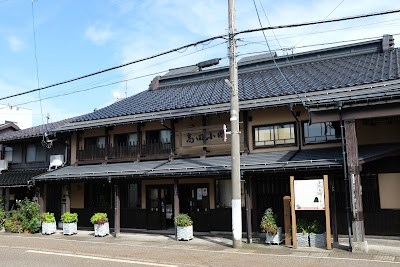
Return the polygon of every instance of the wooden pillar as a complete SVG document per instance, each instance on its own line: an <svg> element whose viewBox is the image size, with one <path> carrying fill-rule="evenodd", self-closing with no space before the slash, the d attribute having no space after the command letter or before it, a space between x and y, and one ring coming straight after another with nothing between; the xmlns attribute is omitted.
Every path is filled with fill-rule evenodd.
<svg viewBox="0 0 400 267"><path fill-rule="evenodd" d="M80 153L80 136L79 131L76 131L76 147L75 164L73 165L77 166L79 161L81 160ZM71 146L72 144L72 139L71 141ZM71 151L71 155L72 157L72 153ZM72 159L71 157L71 161L72 163Z"/></svg>
<svg viewBox="0 0 400 267"><path fill-rule="evenodd" d="M286 246L290 246L291 245L290 230L290 221L291 215L290 217L291 209L291 203L290 205L291 197L289 196L285 196L283 197L284 215L284 224L285 240L285 244Z"/></svg>
<svg viewBox="0 0 400 267"><path fill-rule="evenodd" d="M175 135L175 120L173 119L171 119L171 131L170 129L171 133L171 156L170 154L171 159L173 159L175 155L176 144Z"/></svg>
<svg viewBox="0 0 400 267"><path fill-rule="evenodd" d="M293 248L297 248L297 236L296 238L297 231L297 227L295 210L295 206L294 187L294 176L290 176L290 182L291 200L291 206L292 224L292 236Z"/></svg>
<svg viewBox="0 0 400 267"><path fill-rule="evenodd" d="M65 186L65 194L66 212L71 212L71 201L70 197L71 193L71 183L67 183Z"/></svg>
<svg viewBox="0 0 400 267"><path fill-rule="evenodd" d="M248 127L249 118L248 116L248 112L249 111L245 110L243 112L243 127L244 145L244 151L245 153L249 153L249 144Z"/></svg>
<svg viewBox="0 0 400 267"><path fill-rule="evenodd" d="M9 193L10 188L5 188L5 211L9 211L10 209L10 191Z"/></svg>
<svg viewBox="0 0 400 267"><path fill-rule="evenodd" d="M333 239L333 247L339 247L338 235L337 216L336 199L335 180L336 179L331 179L329 180L329 184L331 195L330 199L331 215L331 224Z"/></svg>
<svg viewBox="0 0 400 267"><path fill-rule="evenodd" d="M252 243L252 226L251 221L252 223L251 208L250 191L250 187L251 177L250 177L248 178L247 178L244 187L245 185L245 199L246 217L246 222L247 238L247 242L248 244Z"/></svg>
<svg viewBox="0 0 400 267"><path fill-rule="evenodd" d="M137 160L140 161L140 158L142 154L142 132L141 128L142 124L140 122L138 123L137 124L137 139L138 137L137 144L138 147L137 152L138 150Z"/></svg>
<svg viewBox="0 0 400 267"><path fill-rule="evenodd" d="M350 195L352 207L353 219L352 225L353 235L353 239L354 243L360 243L354 245L362 251L366 251L368 248L364 248L368 244L359 244L365 242L365 238L364 219L362 197L360 171L358 152L358 145L356 133L356 126L354 120L345 121L345 132L346 146L347 156L348 174L350 185L349 184L350 191Z"/></svg>
<svg viewBox="0 0 400 267"><path fill-rule="evenodd" d="M105 127L105 156L104 160L107 162L108 161L109 147L109 127Z"/></svg>
<svg viewBox="0 0 400 267"><path fill-rule="evenodd" d="M115 200L114 207L114 237L119 237L120 233L120 197L119 186L118 184L114 184L114 202Z"/></svg>
<svg viewBox="0 0 400 267"><path fill-rule="evenodd" d="M324 195L325 213L326 229L326 233L327 249L330 250L332 249L331 233L330 216L329 196L328 177L328 175L324 175L323 177L324 185Z"/></svg>
<svg viewBox="0 0 400 267"><path fill-rule="evenodd" d="M46 212L46 202L47 188L47 184L45 183L41 183L40 186L39 197L40 213L42 213Z"/></svg>
<svg viewBox="0 0 400 267"><path fill-rule="evenodd" d="M206 156L207 152L207 146L206 148L207 142L206 143L207 136L206 138L207 132L206 128L203 128L202 132L203 140L203 156ZM202 118L202 126L205 127L207 126L207 115L203 115Z"/></svg>

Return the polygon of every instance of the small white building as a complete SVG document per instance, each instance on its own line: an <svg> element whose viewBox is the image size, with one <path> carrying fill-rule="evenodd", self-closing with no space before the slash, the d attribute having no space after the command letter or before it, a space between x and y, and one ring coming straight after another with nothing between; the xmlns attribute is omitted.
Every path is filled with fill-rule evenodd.
<svg viewBox="0 0 400 267"><path fill-rule="evenodd" d="M0 104L0 124L9 123L7 122L12 122L17 125L20 129L24 129L32 127L32 111L33 110L24 108L18 107L2 104Z"/></svg>

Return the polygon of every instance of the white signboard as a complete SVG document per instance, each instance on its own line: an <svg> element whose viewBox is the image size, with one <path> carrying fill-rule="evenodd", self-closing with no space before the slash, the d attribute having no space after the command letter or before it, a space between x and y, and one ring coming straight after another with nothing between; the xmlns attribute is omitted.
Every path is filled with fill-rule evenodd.
<svg viewBox="0 0 400 267"><path fill-rule="evenodd" d="M324 188L323 179L315 179L313 180L295 180L294 183L295 205L295 210L325 210L324 197Z"/></svg>

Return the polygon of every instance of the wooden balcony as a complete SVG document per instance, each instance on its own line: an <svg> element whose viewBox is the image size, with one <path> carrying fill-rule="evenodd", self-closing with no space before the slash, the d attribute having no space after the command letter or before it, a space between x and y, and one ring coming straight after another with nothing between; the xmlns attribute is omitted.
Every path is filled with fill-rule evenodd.
<svg viewBox="0 0 400 267"><path fill-rule="evenodd" d="M140 145L123 145L115 146L111 145L99 147L95 146L89 146L84 148L80 148L77 152L77 158L78 162L92 162L123 161L130 161L139 159L144 157L149 159L164 158L168 158L171 152L171 143L154 142L150 142Z"/></svg>

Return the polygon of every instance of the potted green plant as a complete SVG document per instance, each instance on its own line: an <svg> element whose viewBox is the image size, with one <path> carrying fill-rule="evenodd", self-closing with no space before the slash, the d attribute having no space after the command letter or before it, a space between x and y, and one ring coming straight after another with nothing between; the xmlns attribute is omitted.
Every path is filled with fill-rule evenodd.
<svg viewBox="0 0 400 267"><path fill-rule="evenodd" d="M65 212L61 217L61 220L63 224L63 234L66 235L72 235L77 233L77 226L78 218L78 214L76 213Z"/></svg>
<svg viewBox="0 0 400 267"><path fill-rule="evenodd" d="M188 214L187 214L182 213L177 215L174 219L174 220L176 227L176 239L179 240L185 240L189 241L189 240L193 239L193 222Z"/></svg>
<svg viewBox="0 0 400 267"><path fill-rule="evenodd" d="M315 220L311 222L310 222L308 226L309 238L311 248L312 247L317 247L322 248L326 247L326 233L323 232L323 228L321 224L317 221Z"/></svg>
<svg viewBox="0 0 400 267"><path fill-rule="evenodd" d="M54 213L46 212L41 215L42 227L42 234L46 234L48 235L52 234L56 232L56 222L55 218Z"/></svg>
<svg viewBox="0 0 400 267"><path fill-rule="evenodd" d="M302 219L298 219L296 224L297 226L297 234L296 232L297 246L300 247L309 247L309 233L308 235L309 228L309 224L306 220Z"/></svg>
<svg viewBox="0 0 400 267"><path fill-rule="evenodd" d="M279 244L283 241L282 236L282 228L277 226L276 221L275 215L274 214L272 208L267 208L264 213L260 224L261 231L266 234L266 238L265 242L268 244Z"/></svg>
<svg viewBox="0 0 400 267"><path fill-rule="evenodd" d="M0 196L0 230L2 230L4 226L5 218L6 220L6 215L4 207L4 202L2 198Z"/></svg>
<svg viewBox="0 0 400 267"><path fill-rule="evenodd" d="M91 217L90 221L94 226L95 236L99 236L103 237L109 234L109 225L108 218L106 213L96 213Z"/></svg>

